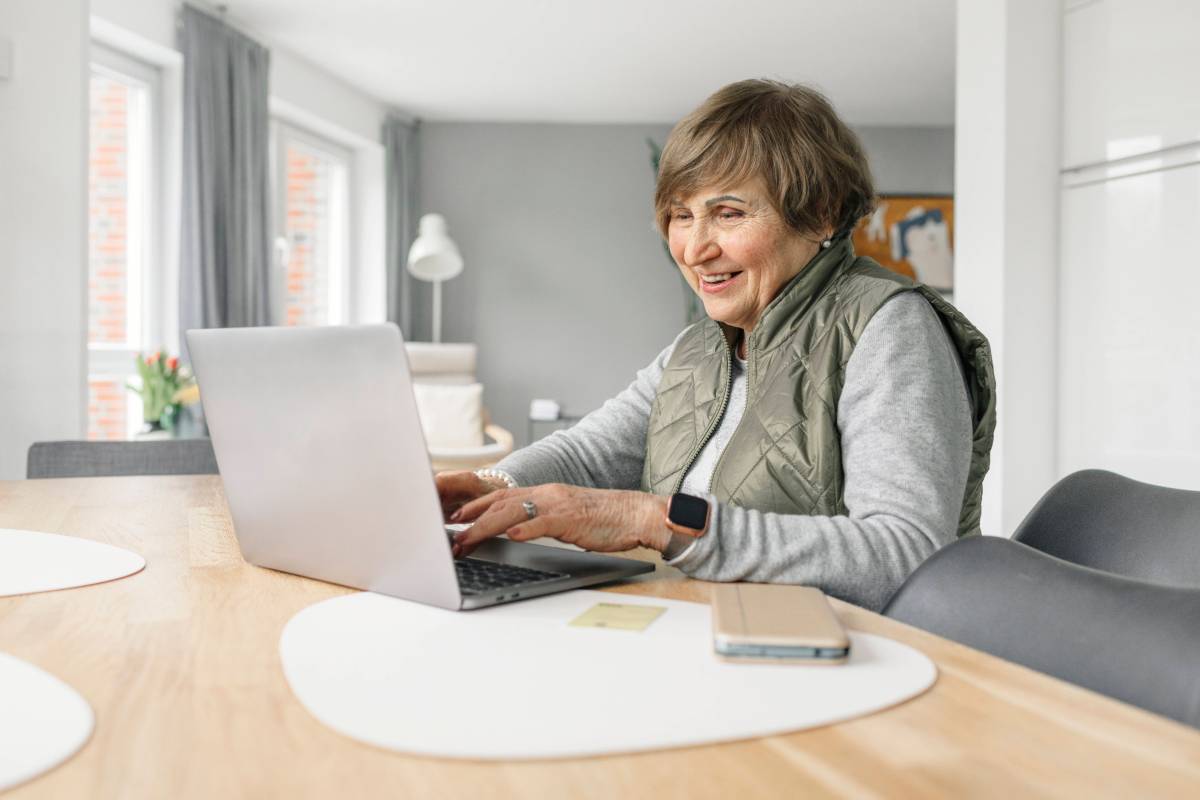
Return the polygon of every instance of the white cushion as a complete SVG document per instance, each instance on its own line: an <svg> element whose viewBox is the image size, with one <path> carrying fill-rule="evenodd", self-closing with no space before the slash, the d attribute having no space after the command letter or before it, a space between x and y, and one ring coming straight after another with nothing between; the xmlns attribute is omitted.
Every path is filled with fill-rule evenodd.
<svg viewBox="0 0 1200 800"><path fill-rule="evenodd" d="M417 383L413 385L418 409L428 446L434 448L480 447L483 443L482 385L478 383L466 385L451 385Z"/></svg>

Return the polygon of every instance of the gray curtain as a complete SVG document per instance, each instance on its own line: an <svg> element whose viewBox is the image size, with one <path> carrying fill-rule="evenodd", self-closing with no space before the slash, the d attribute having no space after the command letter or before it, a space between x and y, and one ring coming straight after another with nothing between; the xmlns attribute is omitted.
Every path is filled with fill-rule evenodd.
<svg viewBox="0 0 1200 800"><path fill-rule="evenodd" d="M268 88L269 53L266 48L220 21L186 5L182 8L181 47L184 58L183 210L180 275L180 333L190 328L251 326L270 324L270 301L268 285L271 245Z"/></svg>
<svg viewBox="0 0 1200 800"><path fill-rule="evenodd" d="M417 232L418 193L419 164L418 160L419 122L392 114L384 121L382 136L386 150L387 190L386 228L387 266L387 318L398 324L406 339L412 336L411 324L410 277L406 269L407 254Z"/></svg>

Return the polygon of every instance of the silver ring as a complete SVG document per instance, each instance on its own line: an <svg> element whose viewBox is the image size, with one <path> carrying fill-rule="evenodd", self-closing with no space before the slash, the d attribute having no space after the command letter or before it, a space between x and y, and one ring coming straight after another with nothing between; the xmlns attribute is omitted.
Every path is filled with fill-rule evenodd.
<svg viewBox="0 0 1200 800"><path fill-rule="evenodd" d="M535 503L529 500L527 500L522 502L522 507L527 515L527 519L531 520L535 518L538 512Z"/></svg>

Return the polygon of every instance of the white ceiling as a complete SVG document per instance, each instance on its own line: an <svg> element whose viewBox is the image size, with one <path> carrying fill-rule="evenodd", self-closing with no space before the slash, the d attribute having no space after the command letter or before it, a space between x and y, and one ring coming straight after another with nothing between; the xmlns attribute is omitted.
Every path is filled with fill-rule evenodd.
<svg viewBox="0 0 1200 800"><path fill-rule="evenodd" d="M742 78L763 76L810 83L824 90L849 122L866 125L950 125L954 116L954 0L441 0L226 0L229 20L320 66L377 99L430 120L586 122L674 122L719 86Z"/></svg>

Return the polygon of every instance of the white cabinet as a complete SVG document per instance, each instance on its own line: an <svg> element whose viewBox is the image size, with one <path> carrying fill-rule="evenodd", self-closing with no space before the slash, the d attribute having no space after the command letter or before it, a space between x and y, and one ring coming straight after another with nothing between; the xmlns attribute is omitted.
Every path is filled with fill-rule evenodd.
<svg viewBox="0 0 1200 800"><path fill-rule="evenodd" d="M1090 467L1106 468L1152 483L1200 490L1200 3L1195 0L1097 0L1066 5L1064 20L1064 99L1060 243L1059 414L1058 473Z"/></svg>
<svg viewBox="0 0 1200 800"><path fill-rule="evenodd" d="M1200 148L1180 148L1169 158L1151 158L1069 175L1062 188L1060 301L1059 474L1089 467L1107 468L1143 481L1200 490Z"/></svg>
<svg viewBox="0 0 1200 800"><path fill-rule="evenodd" d="M1200 3L1195 0L1100 0L1096 2L1068 5L1064 19L1064 89L1063 168L1070 168L1148 153L1200 140Z"/></svg>

